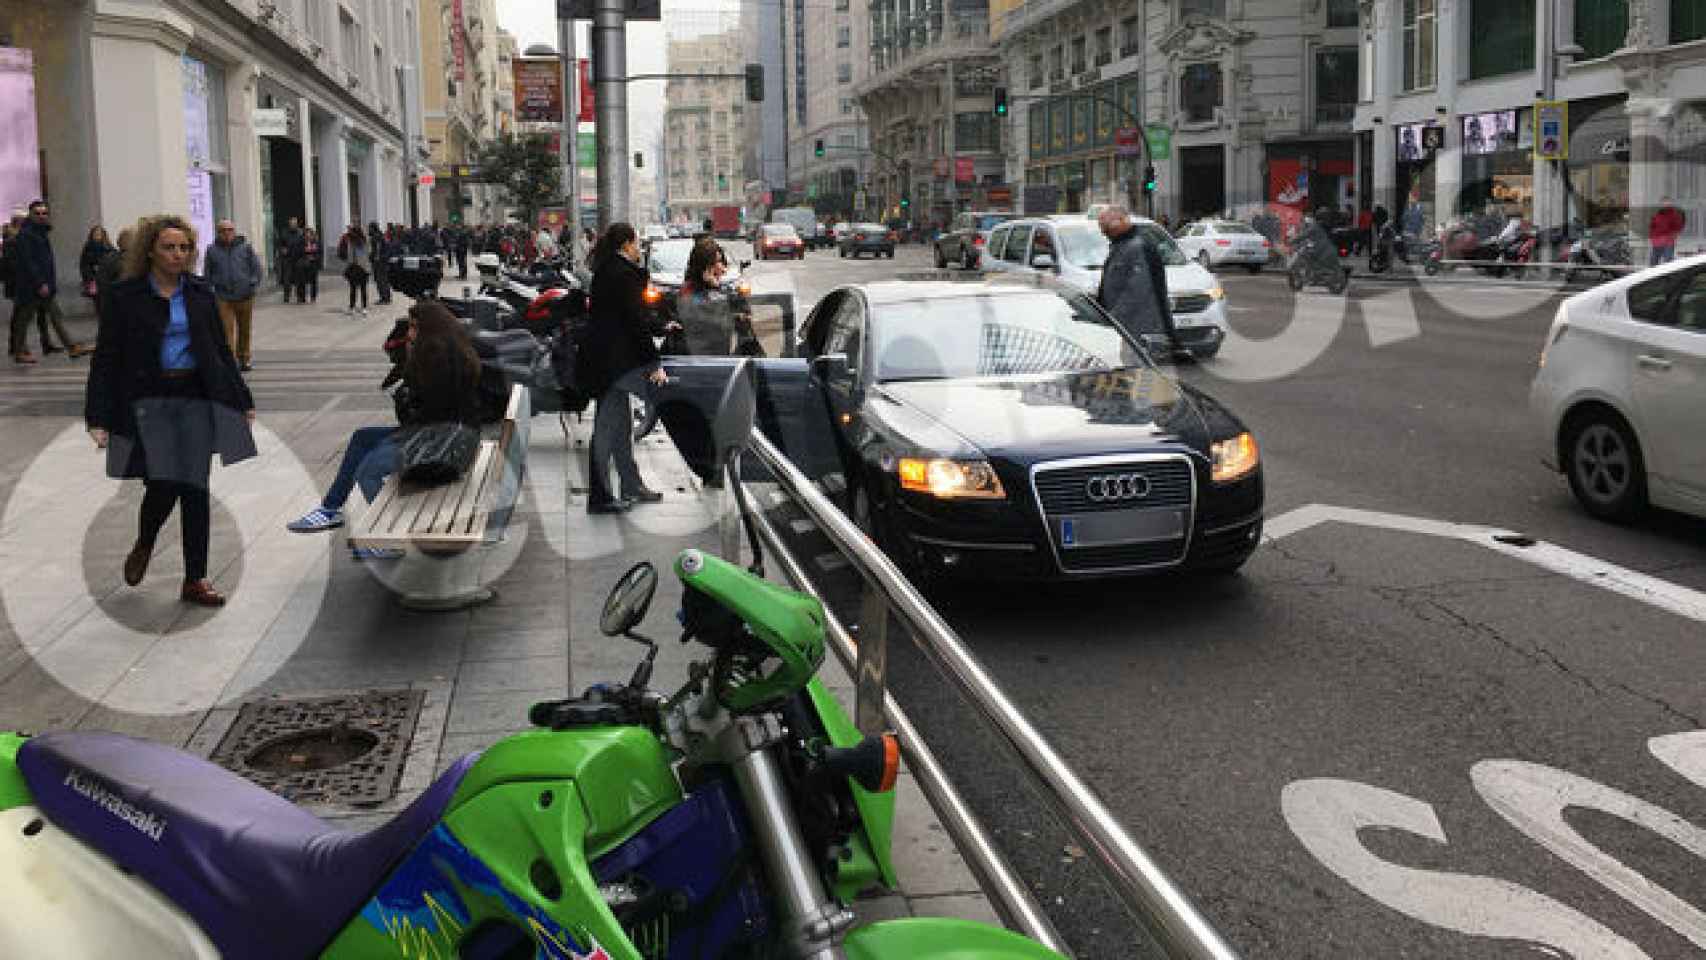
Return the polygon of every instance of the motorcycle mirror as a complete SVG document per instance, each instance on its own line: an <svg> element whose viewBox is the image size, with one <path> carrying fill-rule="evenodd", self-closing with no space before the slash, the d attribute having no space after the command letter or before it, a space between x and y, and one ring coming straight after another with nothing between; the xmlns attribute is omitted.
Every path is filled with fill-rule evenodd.
<svg viewBox="0 0 1706 960"><path fill-rule="evenodd" d="M658 581L656 569L651 563L642 561L630 568L614 586L604 605L600 622L601 631L608 636L624 635L643 620L654 596Z"/></svg>

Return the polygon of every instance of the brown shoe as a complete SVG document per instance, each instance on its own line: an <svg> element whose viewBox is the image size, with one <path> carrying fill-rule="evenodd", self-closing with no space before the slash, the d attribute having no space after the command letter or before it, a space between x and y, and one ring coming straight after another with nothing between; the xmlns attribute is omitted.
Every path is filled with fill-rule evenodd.
<svg viewBox="0 0 1706 960"><path fill-rule="evenodd" d="M80 343L70 345L68 352L71 358L78 358L94 352L94 347Z"/></svg>
<svg viewBox="0 0 1706 960"><path fill-rule="evenodd" d="M222 607L226 602L226 598L216 590L210 580L203 579L191 581L185 580L181 593L181 601L207 607Z"/></svg>
<svg viewBox="0 0 1706 960"><path fill-rule="evenodd" d="M38 363L37 358L32 354L28 352L18 353L13 358L16 364L34 364Z"/></svg>
<svg viewBox="0 0 1706 960"><path fill-rule="evenodd" d="M143 580L151 559L152 547L137 543L124 561L123 572L124 582L129 586L135 587Z"/></svg>

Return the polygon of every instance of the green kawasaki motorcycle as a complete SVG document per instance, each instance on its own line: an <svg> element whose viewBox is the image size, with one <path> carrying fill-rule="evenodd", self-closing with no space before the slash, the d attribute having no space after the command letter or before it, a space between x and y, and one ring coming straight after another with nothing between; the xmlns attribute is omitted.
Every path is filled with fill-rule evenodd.
<svg viewBox="0 0 1706 960"><path fill-rule="evenodd" d="M529 716L536 727L458 761L406 811L366 834L342 831L220 767L174 749L106 733L0 734L0 957L463 958L941 958L1031 960L1059 955L1006 930L957 920L905 919L856 928L847 906L860 889L895 882L888 850L897 749L891 737L863 738L815 677L825 653L825 617L820 603L699 550L687 550L674 563L683 585L682 636L710 650L682 689L667 696L647 688L658 646L635 633L658 584L654 567L640 563L617 584L603 610L602 629L650 647L628 683L594 686L583 697L535 704Z"/></svg>

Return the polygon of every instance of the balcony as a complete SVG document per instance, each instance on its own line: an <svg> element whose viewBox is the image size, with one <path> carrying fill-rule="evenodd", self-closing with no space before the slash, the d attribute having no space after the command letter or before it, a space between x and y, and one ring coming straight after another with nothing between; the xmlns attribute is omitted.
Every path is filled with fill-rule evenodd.
<svg viewBox="0 0 1706 960"><path fill-rule="evenodd" d="M959 14L949 10L951 15L947 20L934 23L924 42L901 45L873 42L873 75L854 87L853 95L861 97L896 82L911 71L970 56L992 56L994 52L989 41L989 20L984 16Z"/></svg>
<svg viewBox="0 0 1706 960"><path fill-rule="evenodd" d="M1003 14L1003 39L1016 36L1023 32L1034 29L1051 17L1070 7L1076 6L1082 0L1028 0L1020 6L1009 9Z"/></svg>

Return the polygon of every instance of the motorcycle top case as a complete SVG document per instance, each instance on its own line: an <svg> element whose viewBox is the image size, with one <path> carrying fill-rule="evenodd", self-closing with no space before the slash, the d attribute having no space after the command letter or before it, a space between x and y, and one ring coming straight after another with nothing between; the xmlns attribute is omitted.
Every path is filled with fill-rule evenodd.
<svg viewBox="0 0 1706 960"><path fill-rule="evenodd" d="M414 300L426 293L436 291L443 277L443 262L439 257L427 255L407 255L390 258L387 262L389 286Z"/></svg>

